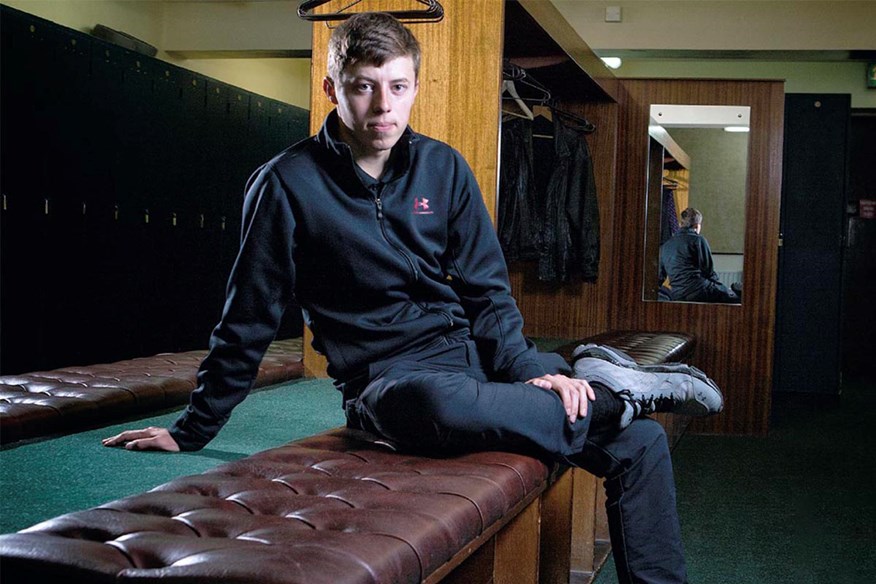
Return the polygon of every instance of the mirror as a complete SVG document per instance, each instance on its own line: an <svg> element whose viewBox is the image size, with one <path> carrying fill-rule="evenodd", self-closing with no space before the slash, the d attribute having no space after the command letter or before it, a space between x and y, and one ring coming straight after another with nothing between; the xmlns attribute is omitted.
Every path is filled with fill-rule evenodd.
<svg viewBox="0 0 876 584"><path fill-rule="evenodd" d="M654 104L650 106L649 141L643 301L741 303L744 293L743 267L750 107ZM694 209L700 213L682 213L687 209Z"/></svg>

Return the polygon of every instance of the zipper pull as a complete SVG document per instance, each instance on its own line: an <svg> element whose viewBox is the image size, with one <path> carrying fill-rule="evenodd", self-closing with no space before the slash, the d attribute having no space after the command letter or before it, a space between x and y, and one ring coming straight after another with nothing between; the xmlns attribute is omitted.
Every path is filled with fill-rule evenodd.
<svg viewBox="0 0 876 584"><path fill-rule="evenodd" d="M383 218L382 209L382 201L379 196L375 196L375 201L377 208L377 215L378 219L382 219Z"/></svg>

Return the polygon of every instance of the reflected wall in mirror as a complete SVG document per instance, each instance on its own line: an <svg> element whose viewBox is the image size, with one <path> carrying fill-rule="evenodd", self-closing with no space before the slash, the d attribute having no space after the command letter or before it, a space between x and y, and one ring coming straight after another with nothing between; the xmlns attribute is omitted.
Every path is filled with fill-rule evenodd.
<svg viewBox="0 0 876 584"><path fill-rule="evenodd" d="M750 108L746 106L650 105L649 166L647 190L643 299L652 301L741 303L743 294L743 264Z"/></svg>

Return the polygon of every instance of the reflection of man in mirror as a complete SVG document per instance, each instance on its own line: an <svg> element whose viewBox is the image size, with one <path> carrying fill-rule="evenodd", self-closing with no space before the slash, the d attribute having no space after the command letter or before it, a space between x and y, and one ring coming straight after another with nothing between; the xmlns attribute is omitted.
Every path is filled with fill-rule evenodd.
<svg viewBox="0 0 876 584"><path fill-rule="evenodd" d="M712 254L707 239L701 234L703 219L703 214L693 207L685 209L681 214L680 231L660 247L660 271L659 276L661 284L668 276L670 289L667 293L671 300L679 301L737 303L741 301L740 296L720 281L714 269Z"/></svg>

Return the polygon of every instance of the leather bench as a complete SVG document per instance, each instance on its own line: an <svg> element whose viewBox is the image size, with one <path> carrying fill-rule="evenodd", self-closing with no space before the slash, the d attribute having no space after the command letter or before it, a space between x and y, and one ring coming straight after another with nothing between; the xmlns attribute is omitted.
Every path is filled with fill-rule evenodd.
<svg viewBox="0 0 876 584"><path fill-rule="evenodd" d="M610 346L625 352L637 362L642 365L648 365L669 362L679 362L689 357L695 346L695 336L685 333L669 332L620 331L610 331L565 344L554 350L570 362L573 350L581 344L590 343Z"/></svg>
<svg viewBox="0 0 876 584"><path fill-rule="evenodd" d="M157 412L187 403L189 395L196 386L196 372L207 350L198 350L180 353L166 353L105 364L61 368L49 371L0 376L0 444L82 430L86 428L117 423L129 417ZM262 387L301 377L303 373L302 342L301 337L272 342L260 367L254 387Z"/></svg>
<svg viewBox="0 0 876 584"><path fill-rule="evenodd" d="M541 530L553 528L539 520L550 502L541 497L563 472L532 457L502 452L481 452L441 459L399 454L367 433L339 429L230 462L202 474L182 477L143 493L51 519L17 533L0 536L0 568L4 584L39 582L178 582L312 584L454 582L493 582L482 574L506 573L503 582L536 582L539 566L550 563L550 553L540 559ZM568 575L568 553L564 565L551 571Z"/></svg>
<svg viewBox="0 0 876 584"><path fill-rule="evenodd" d="M60 516L15 533L0 535L0 575L5 584L48 580L90 583L127 581L344 584L351 583L549 583L588 582L607 556L607 527L604 517L604 496L595 477L579 469L572 472L530 456L503 452L478 452L440 459L401 453L367 433L338 429L218 466L205 473L180 478L143 493ZM658 360L662 350L664 358L681 358L692 348L693 339L682 334L673 340L648 333L605 334L565 345L557 351L569 354L579 343L596 341L617 346L635 358Z"/></svg>

